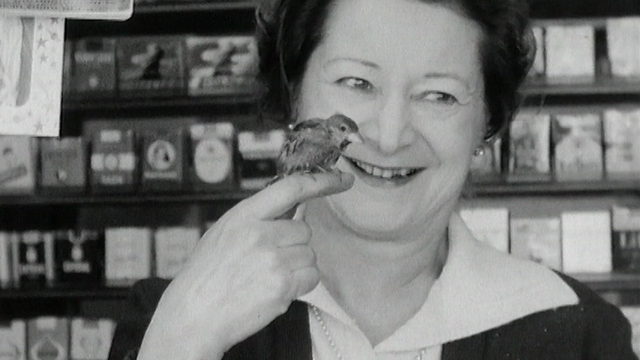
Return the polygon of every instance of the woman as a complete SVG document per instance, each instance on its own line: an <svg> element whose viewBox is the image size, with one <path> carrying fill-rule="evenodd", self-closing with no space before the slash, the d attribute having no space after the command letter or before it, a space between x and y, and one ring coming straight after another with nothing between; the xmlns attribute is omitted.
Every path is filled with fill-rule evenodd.
<svg viewBox="0 0 640 360"><path fill-rule="evenodd" d="M111 359L133 358L139 345L138 359L433 359L633 359L629 326L619 311L576 282L533 263L521 261L488 248L475 240L454 210L473 161L479 161L476 149L495 138L507 125L518 105L517 90L528 70L533 53L527 28L525 0L283 0L261 18L260 47L262 72L269 86L265 98L271 109L293 119L324 118L339 112L357 121L365 143L351 145L337 164L338 173L287 177L232 208L203 237L192 259L174 282L148 281L136 285L133 299L116 332ZM303 201L306 205L303 221L277 219Z"/></svg>

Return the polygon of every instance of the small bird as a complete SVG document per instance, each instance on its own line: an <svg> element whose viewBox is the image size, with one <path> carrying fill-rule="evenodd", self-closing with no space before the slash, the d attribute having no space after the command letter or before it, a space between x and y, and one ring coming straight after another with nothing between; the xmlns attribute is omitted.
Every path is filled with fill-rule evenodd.
<svg viewBox="0 0 640 360"><path fill-rule="evenodd" d="M302 121L292 125L281 150L278 160L278 172L277 179L296 173L303 173L307 174L333 171L332 169L347 146L352 143L363 143L357 123L348 117L340 114L336 114L326 119L315 118Z"/></svg>

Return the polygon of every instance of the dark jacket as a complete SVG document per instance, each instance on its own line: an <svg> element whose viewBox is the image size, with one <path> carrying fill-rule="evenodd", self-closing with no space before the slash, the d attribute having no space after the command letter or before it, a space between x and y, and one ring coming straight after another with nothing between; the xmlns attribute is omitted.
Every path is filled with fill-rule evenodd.
<svg viewBox="0 0 640 360"><path fill-rule="evenodd" d="M443 344L441 360L638 360L631 348L631 327L618 308L606 302L589 288L569 277L560 274L563 280L573 289L580 300L578 304L535 313L494 329L489 330L470 337ZM307 305L296 300L286 313L276 319L265 328L245 341L238 344L225 355L224 360L312 360ZM135 284L122 317L117 326L108 360L122 360L128 352L139 347L143 336L161 296L170 281L158 279L147 279Z"/></svg>

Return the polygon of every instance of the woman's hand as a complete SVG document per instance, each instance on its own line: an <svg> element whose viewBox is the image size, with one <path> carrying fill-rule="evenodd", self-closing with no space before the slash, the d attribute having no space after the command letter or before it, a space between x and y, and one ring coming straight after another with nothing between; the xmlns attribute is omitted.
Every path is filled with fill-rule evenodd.
<svg viewBox="0 0 640 360"><path fill-rule="evenodd" d="M353 185L353 178L350 174L323 173L311 175L293 175L286 177L240 203L226 213L203 236L186 266L164 293L143 340L138 360L182 359L189 360L218 360L234 345L260 330L286 311L294 299L314 289L319 280L315 255L309 244L311 230L304 221L280 219L287 211L309 199L345 191Z"/></svg>

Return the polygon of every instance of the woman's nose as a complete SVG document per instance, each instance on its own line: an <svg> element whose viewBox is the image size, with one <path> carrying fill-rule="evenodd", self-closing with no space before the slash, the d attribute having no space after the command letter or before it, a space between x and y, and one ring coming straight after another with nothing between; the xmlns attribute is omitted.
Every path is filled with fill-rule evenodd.
<svg viewBox="0 0 640 360"><path fill-rule="evenodd" d="M414 135L407 108L407 104L401 93L386 95L373 115L371 123L363 130L363 135L377 142L380 151L384 153L391 154L408 145L413 141Z"/></svg>

